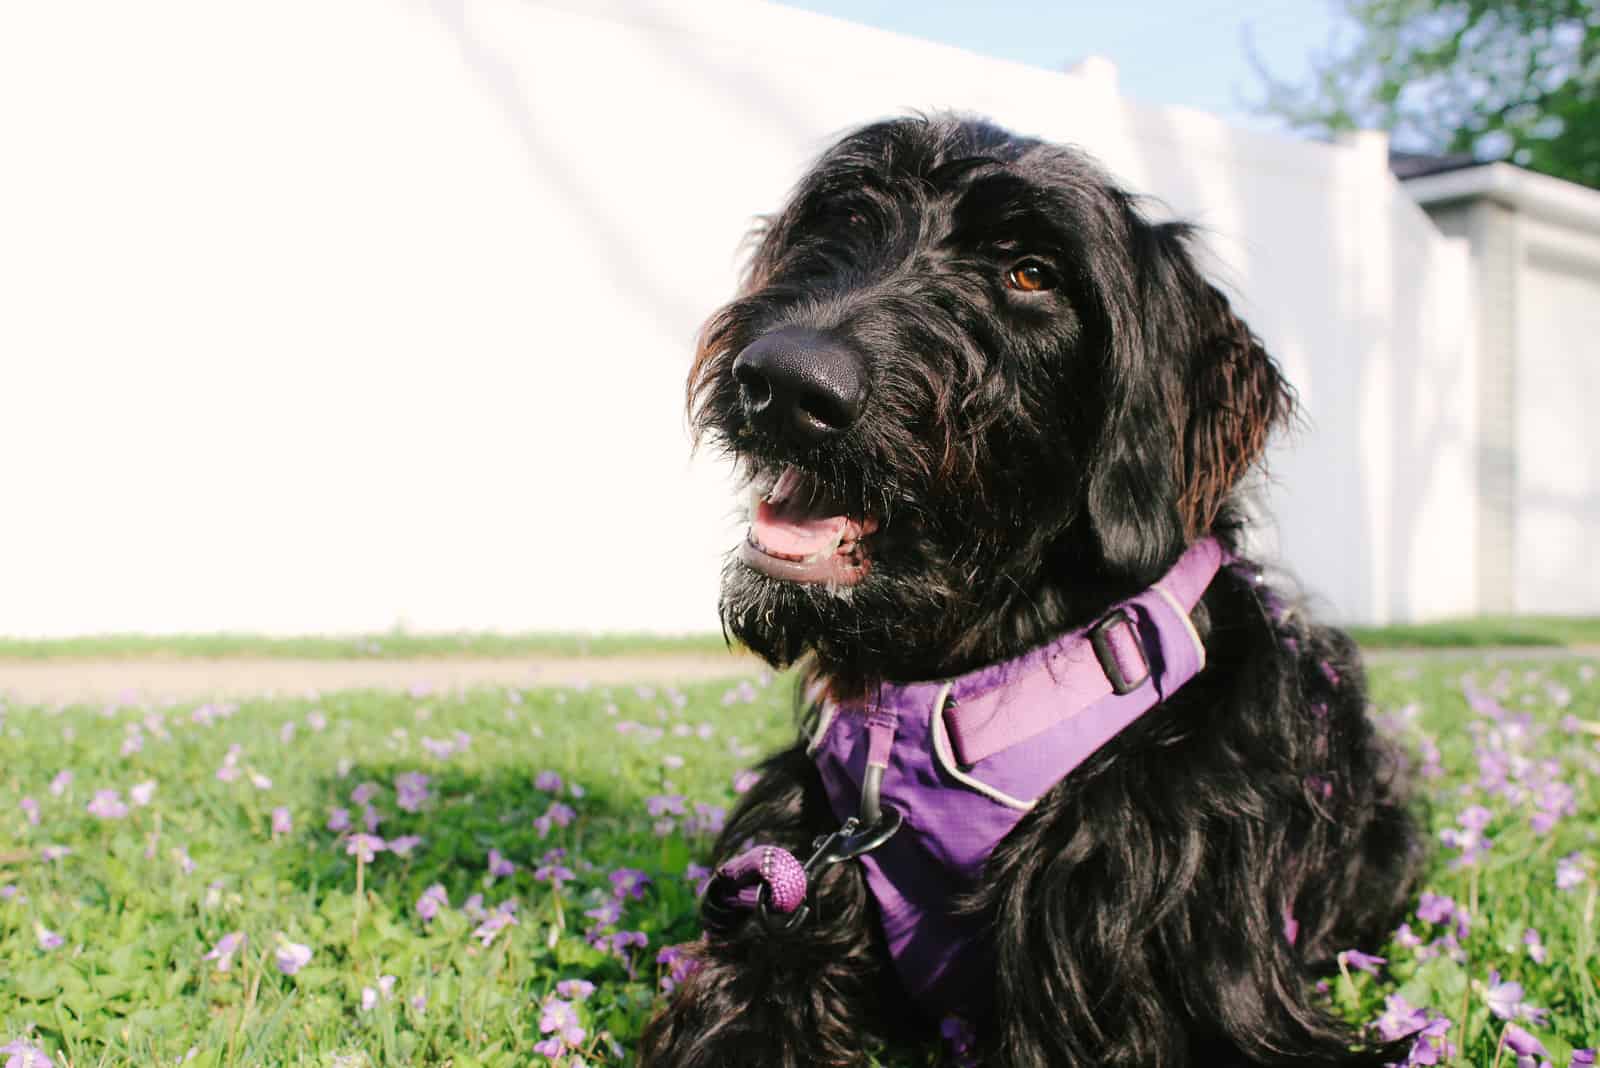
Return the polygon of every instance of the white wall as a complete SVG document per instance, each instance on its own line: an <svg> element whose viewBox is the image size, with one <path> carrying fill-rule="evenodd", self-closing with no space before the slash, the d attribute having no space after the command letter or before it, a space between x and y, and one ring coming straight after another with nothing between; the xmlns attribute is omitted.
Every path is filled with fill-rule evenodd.
<svg viewBox="0 0 1600 1068"><path fill-rule="evenodd" d="M286 0L246 6L203 0L58 1L0 8L0 436L8 503L0 530L0 633L208 630L324 631L379 628L712 629L719 552L735 537L722 472L711 460L689 461L680 385L698 321L732 290L738 243L753 215L775 207L807 161L846 127L909 109L958 108L1092 150L1122 178L1210 229L1217 272L1300 387L1310 430L1274 456L1276 539L1289 564L1346 620L1418 618L1471 611L1471 381L1465 259L1397 189L1374 142L1324 147L1232 129L1209 115L1129 104L1105 78L1054 75L751 0L670 4L645 0Z"/></svg>
<svg viewBox="0 0 1600 1068"><path fill-rule="evenodd" d="M1595 568L1595 547L1600 544L1600 425L1593 406L1600 397L1600 234L1585 234L1528 217L1519 221L1522 251L1516 397L1517 410L1518 472L1515 543L1515 604L1523 612L1592 614L1600 604L1600 569Z"/></svg>

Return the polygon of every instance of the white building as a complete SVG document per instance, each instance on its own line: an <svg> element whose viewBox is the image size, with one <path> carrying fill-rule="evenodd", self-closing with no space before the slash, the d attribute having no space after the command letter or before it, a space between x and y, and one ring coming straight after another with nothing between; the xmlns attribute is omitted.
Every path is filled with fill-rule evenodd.
<svg viewBox="0 0 1600 1068"><path fill-rule="evenodd" d="M1600 543L1600 426L1594 415L1600 400L1600 192L1500 163L1482 164L1461 158L1405 161L1395 167L1405 178L1407 191L1424 207L1443 233L1465 237L1471 245L1478 380L1478 541L1476 580L1481 611L1593 614L1600 610L1600 571L1593 566L1593 546Z"/></svg>
<svg viewBox="0 0 1600 1068"><path fill-rule="evenodd" d="M711 630L720 553L738 536L723 472L709 457L690 461L680 388L698 322L733 289L739 243L754 215L774 208L811 158L847 127L912 110L955 108L1092 151L1123 181L1206 228L1214 270L1299 387L1309 426L1273 453L1268 542L1338 616L1355 622L1424 619L1494 609L1600 610L1600 581L1568 566L1597 524L1593 451L1595 305L1566 274L1547 284L1538 252L1519 291L1519 351L1563 354L1520 364L1514 431L1492 409L1503 358L1479 366L1486 262L1432 222L1390 172L1381 136L1326 146L1232 128L1213 116L1125 100L1107 63L1053 74L754 0L348 0L222 6L205 0L62 1L0 8L0 431L8 504L0 524L0 634L73 634L116 630L317 632L386 629ZM1516 433L1516 489L1495 481L1483 442Z"/></svg>

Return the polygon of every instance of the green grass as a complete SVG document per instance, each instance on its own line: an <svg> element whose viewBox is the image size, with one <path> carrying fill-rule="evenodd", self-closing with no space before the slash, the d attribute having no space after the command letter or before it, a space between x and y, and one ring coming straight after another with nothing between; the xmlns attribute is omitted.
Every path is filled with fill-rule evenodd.
<svg viewBox="0 0 1600 1068"><path fill-rule="evenodd" d="M1362 646L1369 649L1411 648L1558 647L1600 647L1600 617L1519 616L1473 618L1432 623L1347 628Z"/></svg>
<svg viewBox="0 0 1600 1068"><path fill-rule="evenodd" d="M248 634L155 635L119 634L47 639L0 638L0 660L179 658L208 659L224 658L337 660L350 659L478 658L537 656L594 657L626 655L724 652L728 648L720 634L669 635L611 633L590 635L549 633L505 634L478 632L454 634L418 634L397 631L373 635L273 637Z"/></svg>
<svg viewBox="0 0 1600 1068"><path fill-rule="evenodd" d="M421 634L393 631L372 635L275 637L247 634L209 634L164 636L121 634L46 639L0 638L0 662L59 659L216 658L345 660L350 659L484 658L545 656L584 657L721 653L728 648L719 634L664 635L612 633L590 635L551 633L499 634L493 633ZM1471 619L1425 624L1348 628L1365 648L1600 647L1600 617L1506 617Z"/></svg>
<svg viewBox="0 0 1600 1068"><path fill-rule="evenodd" d="M539 1065L540 1006L561 979L588 979L597 989L577 1005L587 1063L624 1064L658 987L657 950L695 936L694 888L684 873L709 842L705 834L656 834L646 799L663 794L730 807L735 773L792 736L788 685L748 688L493 690L423 699L367 693L169 709L6 709L0 719L0 884L15 888L0 904L0 1046L25 1037L69 1066L172 1064L194 1049L193 1065ZM1366 1025L1394 992L1450 1018L1460 1063L1492 1068L1502 1023L1490 1016L1484 989L1491 968L1523 985L1528 1003L1550 1011L1548 1024L1526 1024L1564 1068L1569 1049L1600 1037L1594 856L1600 821L1600 753L1567 714L1596 718L1600 684L1583 661L1478 668L1479 683L1529 724L1495 724L1467 708L1460 660L1384 666L1373 670L1376 705L1416 747L1437 746L1439 778L1421 778L1435 831L1454 825L1467 805L1487 805L1494 847L1473 867L1451 868L1452 850L1439 847L1425 887L1459 901L1472 915L1459 960L1391 943L1379 975L1333 973L1326 996L1337 1013ZM1510 751L1523 777L1553 772L1574 788L1573 811L1543 835L1528 826L1532 794L1516 800L1478 790L1480 747ZM325 824L335 806L362 820L351 791L370 781L383 837L422 836L410 858L384 853L360 867ZM614 899L610 874L619 867L641 868L653 880L643 898L623 900L619 929L644 933L647 948L602 953L584 935L601 924L584 914ZM476 892L488 907L516 897L518 920L483 946L462 906ZM535 823L557 796L534 783L541 770L558 772L576 821L542 838ZM128 790L151 780L154 798L114 819L86 811L97 789ZM417 813L399 809L394 779L407 771L430 775L430 798ZM534 876L548 851L560 847L575 878L557 892ZM310 964L291 977L273 963L279 938L312 948ZM447 889L449 906L425 924L414 903L435 882ZM1578 887L1556 889L1557 862L1577 852L1588 866ZM224 972L204 955L233 931L248 937ZM449 756L431 756L422 739L454 739L460 730L471 740ZM486 870L491 849L513 860L519 870L491 883ZM1538 965L1521 942L1527 927L1538 929L1549 958ZM274 836L270 814L287 807L294 830ZM1436 943L1444 929L1409 917L1424 943ZM30 825L19 802L36 799L40 824ZM64 769L74 778L55 796L49 784ZM42 948L40 930L60 934L60 947ZM46 860L49 845L70 846L69 855ZM395 976L391 998L379 993L384 975Z"/></svg>

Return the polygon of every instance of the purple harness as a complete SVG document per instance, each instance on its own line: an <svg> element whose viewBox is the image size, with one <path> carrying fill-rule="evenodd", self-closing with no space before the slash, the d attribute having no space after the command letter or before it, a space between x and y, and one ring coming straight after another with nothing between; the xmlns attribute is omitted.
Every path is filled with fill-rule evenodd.
<svg viewBox="0 0 1600 1068"><path fill-rule="evenodd" d="M1223 547L1209 537L1193 545L1155 586L1115 606L1098 621L1019 657L953 679L882 686L874 699L841 705L826 703L809 749L842 830L818 840L816 854L804 865L777 846L758 846L720 868L707 893L712 907L770 909L786 915L786 928L804 917L807 875L828 864L859 857L867 873L887 944L906 991L933 1016L960 1010L982 999L985 954L976 918L952 914L952 901L975 886L992 851L1046 792L1115 735L1190 680L1205 666L1205 649L1188 617L1224 561Z"/></svg>

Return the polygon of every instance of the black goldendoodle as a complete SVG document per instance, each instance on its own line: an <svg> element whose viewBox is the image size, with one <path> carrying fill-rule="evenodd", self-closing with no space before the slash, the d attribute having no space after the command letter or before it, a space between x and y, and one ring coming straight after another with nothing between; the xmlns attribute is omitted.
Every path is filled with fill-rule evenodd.
<svg viewBox="0 0 1600 1068"><path fill-rule="evenodd" d="M801 744L772 758L721 836L697 966L646 1030L646 1066L849 1065L959 1013L976 1037L959 1039L969 1061L1016 1066L1376 1064L1393 1057L1332 1017L1314 985L1340 951L1381 941L1408 895L1421 849L1390 764L1366 717L1363 672L1347 637L1305 619L1241 556L1237 487L1292 409L1293 395L1270 356L1190 259L1184 225L1153 222L1081 152L943 115L876 123L830 149L761 232L742 294L710 319L689 381L693 422L735 457L752 482L751 533L725 565L721 612L732 635L777 665L805 658L810 684Z"/></svg>

